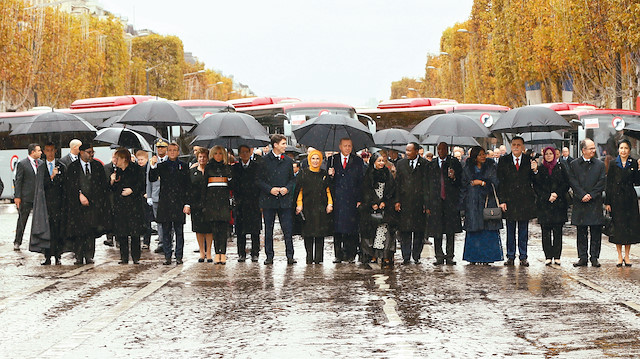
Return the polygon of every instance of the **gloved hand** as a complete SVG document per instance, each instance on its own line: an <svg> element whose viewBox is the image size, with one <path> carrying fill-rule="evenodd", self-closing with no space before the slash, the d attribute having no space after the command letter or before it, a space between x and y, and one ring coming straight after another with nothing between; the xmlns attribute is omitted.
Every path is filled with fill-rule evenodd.
<svg viewBox="0 0 640 359"><path fill-rule="evenodd" d="M153 199L151 198L147 198L147 203L150 207L151 206L153 205Z"/></svg>

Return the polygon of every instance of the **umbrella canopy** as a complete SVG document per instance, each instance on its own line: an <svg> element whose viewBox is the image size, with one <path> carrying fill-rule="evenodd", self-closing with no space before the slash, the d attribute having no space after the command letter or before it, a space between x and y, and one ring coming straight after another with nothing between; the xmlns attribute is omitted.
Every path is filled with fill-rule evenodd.
<svg viewBox="0 0 640 359"><path fill-rule="evenodd" d="M152 149L150 145L143 136L134 131L127 128L105 128L98 131L94 140L108 143L118 145L122 147L129 148L141 149L148 152L152 152Z"/></svg>
<svg viewBox="0 0 640 359"><path fill-rule="evenodd" d="M487 137L491 134L484 125L468 116L455 113L449 113L447 114L440 114L431 116L421 122L412 129L411 133L421 137L430 135L475 137Z"/></svg>
<svg viewBox="0 0 640 359"><path fill-rule="evenodd" d="M96 127L97 129L110 128L126 128L132 130L138 133L144 137L148 141L153 142L157 138L163 137L158 130L152 126L134 125L127 125L116 122L123 116L119 115L118 116L114 116L108 119Z"/></svg>
<svg viewBox="0 0 640 359"><path fill-rule="evenodd" d="M58 112L46 112L36 116L24 123L20 125L10 133L11 136L18 135L53 134L70 133L94 133L98 130L87 121L75 115Z"/></svg>
<svg viewBox="0 0 640 359"><path fill-rule="evenodd" d="M292 153L296 155L301 154L304 152L298 148L294 146L288 145L285 150L285 153Z"/></svg>
<svg viewBox="0 0 640 359"><path fill-rule="evenodd" d="M553 110L549 108L540 106L527 106L513 109L502 115L491 127L491 132L510 133L537 132L546 132L564 129L570 129L572 126L561 116Z"/></svg>
<svg viewBox="0 0 640 359"><path fill-rule="evenodd" d="M640 124L633 123L631 124L627 124L624 128L624 135L637 139L640 139Z"/></svg>
<svg viewBox="0 0 640 359"><path fill-rule="evenodd" d="M298 143L313 147L321 151L338 151L341 138L350 138L353 144L353 150L357 151L367 147L374 146L374 143L372 135L368 128L357 120L345 116L334 114L325 114L306 122L293 131Z"/></svg>
<svg viewBox="0 0 640 359"><path fill-rule="evenodd" d="M557 132L553 131L551 132L534 132L522 133L521 135L524 139L525 143L532 144L556 144L564 140L563 136Z"/></svg>
<svg viewBox="0 0 640 359"><path fill-rule="evenodd" d="M473 137L463 136L451 136L431 135L427 135L422 142L422 144L431 145L436 145L440 143L440 142L444 142L451 146L460 146L467 147L478 146L479 144Z"/></svg>
<svg viewBox="0 0 640 359"><path fill-rule="evenodd" d="M150 100L135 105L125 112L120 119L115 122L130 125L145 125L157 127L178 126L193 126L198 124L194 117L186 110L182 107L171 102L163 101L156 101Z"/></svg>
<svg viewBox="0 0 640 359"><path fill-rule="evenodd" d="M376 132L373 136L374 142L376 147L390 149L398 151L405 151L407 144L413 142L419 143L419 140L407 130L401 129L391 128L393 129L387 129Z"/></svg>
<svg viewBox="0 0 640 359"><path fill-rule="evenodd" d="M252 147L267 145L270 141L269 135L265 129L254 117L247 114L234 112L235 113L218 113L208 116L196 127L189 134L197 136L190 144L211 148L216 145L224 146L227 148L236 148L243 144Z"/></svg>

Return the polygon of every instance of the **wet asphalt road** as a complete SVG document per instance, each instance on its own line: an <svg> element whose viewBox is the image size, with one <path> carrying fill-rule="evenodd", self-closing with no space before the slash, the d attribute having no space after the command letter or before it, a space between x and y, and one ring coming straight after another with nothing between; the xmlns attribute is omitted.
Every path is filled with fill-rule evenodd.
<svg viewBox="0 0 640 359"><path fill-rule="evenodd" d="M462 262L463 234L456 241L456 266L433 267L433 247L425 246L423 262L390 270L368 269L352 264L332 264L332 240L326 240L324 265L305 265L302 239L295 239L297 265L286 266L283 243L276 240L276 261L272 267L257 263L237 263L235 242L229 242L229 259L226 266L197 262L195 235L187 230L184 266L162 266L162 256L144 250L141 265L118 265L119 251L97 242L96 264L79 267L65 254L62 266L39 266L42 255L28 252L26 239L21 252L12 251L16 213L0 214L0 353L5 358L92 358L123 357L146 358L317 358L500 357L563 358L640 357L640 321L635 308L640 309L640 259L632 254L633 268L615 268L615 247L603 239L602 268L574 268L569 264L576 259L574 227L566 226L562 266L544 267L538 225L530 224L530 267L472 266Z"/></svg>

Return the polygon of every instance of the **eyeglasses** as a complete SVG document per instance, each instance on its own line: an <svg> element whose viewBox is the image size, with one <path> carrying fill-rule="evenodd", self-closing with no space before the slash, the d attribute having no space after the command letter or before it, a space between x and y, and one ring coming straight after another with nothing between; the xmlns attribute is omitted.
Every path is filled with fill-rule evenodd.
<svg viewBox="0 0 640 359"><path fill-rule="evenodd" d="M93 150L86 150L85 152L89 154L93 154L96 152Z"/></svg>

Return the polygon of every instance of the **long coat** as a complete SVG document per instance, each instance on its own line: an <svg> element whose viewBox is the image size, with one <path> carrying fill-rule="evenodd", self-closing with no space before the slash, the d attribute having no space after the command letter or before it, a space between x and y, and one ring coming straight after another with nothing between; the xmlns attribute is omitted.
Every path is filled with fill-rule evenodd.
<svg viewBox="0 0 640 359"><path fill-rule="evenodd" d="M535 193L533 187L533 172L531 169L531 157L522 153L518 170L514 163L512 154L510 153L501 157L497 166L497 176L499 183L497 190L499 201L507 204L507 211L503 213L505 219L513 221L529 220L536 217Z"/></svg>
<svg viewBox="0 0 640 359"><path fill-rule="evenodd" d="M401 209L399 214L398 225L399 230L403 232L424 232L426 223L426 215L425 211L427 204L428 193L427 178L427 162L423 157L418 157L418 161L414 169L410 168L409 160L405 158L397 162L396 167L396 184L397 186L395 203L400 203Z"/></svg>
<svg viewBox="0 0 640 359"><path fill-rule="evenodd" d="M116 181L111 185L113 200L113 222L112 231L115 235L124 236L139 236L144 234L146 230L145 225L144 209L145 201L144 196L146 188L145 174L146 169L134 163L130 163L124 171L116 167L115 171L116 175ZM124 188L131 188L132 194L125 196L121 194Z"/></svg>
<svg viewBox="0 0 640 359"><path fill-rule="evenodd" d="M378 224L371 218L372 208L374 204L379 206L383 201L385 204L385 208L383 212L383 222L392 224L396 223L398 216L394 209L395 200L397 187L395 179L387 167L381 170L387 173L381 200L376 193L379 184L374 177L374 170L370 168L366 172L362 183L363 194L363 201L361 207L360 233L363 238L373 240Z"/></svg>
<svg viewBox="0 0 640 359"><path fill-rule="evenodd" d="M29 250L32 252L41 253L45 253L45 250L51 248L51 241L52 237L49 214L45 189L45 181L50 179L47 168L43 165L42 165L37 168L34 185L35 189L32 201L33 201L33 208L32 227L30 233Z"/></svg>
<svg viewBox="0 0 640 359"><path fill-rule="evenodd" d="M487 208L497 208L498 204L495 199L494 188L498 187L497 169L495 163L487 160L479 169L468 160L462 172L462 197L465 213L464 229L468 232L472 232L486 230L497 230L502 228L502 220L484 220L483 211L486 202ZM471 180L480 180L485 182L485 186L470 186Z"/></svg>
<svg viewBox="0 0 640 359"><path fill-rule="evenodd" d="M605 167L603 162L596 158L592 158L589 162L584 162L583 156L571 162L569 169L569 182L574 194L573 199L573 207L571 220L571 224L578 226L596 225L600 225L604 224L603 209L603 198L602 193L606 186ZM588 202L582 202L582 198L588 193L593 198Z"/></svg>
<svg viewBox="0 0 640 359"><path fill-rule="evenodd" d="M339 153L332 156L328 161L329 168L334 168L335 172L332 178L332 183L331 190L335 197L334 210L334 228L336 233L352 234L359 232L359 211L357 207L357 203L362 201L362 181L364 174L364 163L361 158L353 154L349 155L346 168L343 168L341 161L341 156Z"/></svg>
<svg viewBox="0 0 640 359"><path fill-rule="evenodd" d="M260 190L256 184L259 166L258 162L254 160L250 160L246 170L241 161L236 163L232 167L232 175L231 186L235 203L235 220L236 226L240 231L240 235L255 233L259 233L262 228L262 217L259 204Z"/></svg>
<svg viewBox="0 0 640 359"><path fill-rule="evenodd" d="M156 220L159 223L175 222L185 224L185 215L183 211L184 205L188 203L189 177L189 169L186 163L180 160L173 161L169 160L158 164L156 168L152 168L149 172L149 181L154 182L160 178L161 182Z"/></svg>
<svg viewBox="0 0 640 359"><path fill-rule="evenodd" d="M303 237L325 237L333 232L333 226L332 215L326 213L328 202L327 190L329 190L330 180L326 170L322 170L314 172L306 168L301 170L297 177L295 198L297 199L299 194L302 193L302 204L305 220L302 226L302 233Z"/></svg>
<svg viewBox="0 0 640 359"><path fill-rule="evenodd" d="M564 224L567 220L567 212L568 206L567 199L567 195L569 187L569 181L567 171L565 165L559 160L550 175L547 168L543 166L538 166L538 173L533 176L534 189L537 196L537 217L540 225ZM558 197L553 203L548 200L552 193L556 193Z"/></svg>
<svg viewBox="0 0 640 359"><path fill-rule="evenodd" d="M110 187L105 175L103 165L95 159L90 162L90 169L91 173L90 177L86 178L80 160L76 160L67 167L67 174L64 181L67 221L66 228L68 237L87 236L95 236L96 238L107 232L111 226L111 219L108 198ZM83 206L80 201L79 194L82 191L89 201L89 206ZM84 180L88 180L88 186L89 192L82 190Z"/></svg>
<svg viewBox="0 0 640 359"><path fill-rule="evenodd" d="M204 212L205 220L210 221L218 221L229 222L231 218L230 197L230 189L228 185L228 180L231 176L231 172L230 167L222 162L218 162L212 159L211 159L205 167L205 178L207 178L207 183L210 178L227 178L226 182L217 183L217 185L207 185L206 196L204 203Z"/></svg>
<svg viewBox="0 0 640 359"><path fill-rule="evenodd" d="M42 166L38 166L37 181L37 185L34 200L34 205L30 245L30 250L43 253L43 249L50 248L50 239L55 238L62 239L64 234L65 214L64 178L66 174L66 166L57 159L53 165L59 169L59 173L52 179L51 178L45 161ZM67 241L60 244L63 251L71 250L73 247L73 242Z"/></svg>
<svg viewBox="0 0 640 359"><path fill-rule="evenodd" d="M295 183L295 177L293 173L293 160L286 155L276 158L273 151L263 156L259 164L259 168L256 180L256 183L260 190L260 194L259 203L261 208L275 209L280 208L293 208L294 204L293 198L293 194ZM287 188L288 192L285 196L280 195L274 196L270 192L273 187L282 187Z"/></svg>
<svg viewBox="0 0 640 359"><path fill-rule="evenodd" d="M640 243L640 217L637 196L633 185L640 185L640 174L636 160L629 158L628 159L624 169L617 166L615 160L609 163L609 169L607 173L605 197L604 203L611 206L611 215L613 224L612 229L612 236L609 237L610 242L618 244L633 244Z"/></svg>
<svg viewBox="0 0 640 359"><path fill-rule="evenodd" d="M429 234L433 235L447 233L460 233L462 229L460 214L460 189L462 185L462 167L457 158L449 155L444 160L442 167L439 164L439 158L435 157L432 161L427 164L427 208L430 214L427 218L427 227ZM445 200L441 200L441 178L444 182ZM448 173L449 168L452 168L454 172L454 179L449 178Z"/></svg>

